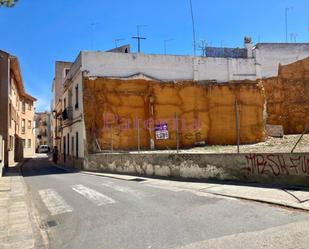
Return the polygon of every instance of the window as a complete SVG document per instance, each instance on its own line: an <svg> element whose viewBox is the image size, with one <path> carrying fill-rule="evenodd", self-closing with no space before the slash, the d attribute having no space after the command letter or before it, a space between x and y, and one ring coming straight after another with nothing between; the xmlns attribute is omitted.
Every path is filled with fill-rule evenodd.
<svg viewBox="0 0 309 249"><path fill-rule="evenodd" d="M14 137L10 135L9 138L9 150L11 150L12 151L14 147Z"/></svg>
<svg viewBox="0 0 309 249"><path fill-rule="evenodd" d="M74 137L72 134L71 139L71 154L73 157L74 153Z"/></svg>
<svg viewBox="0 0 309 249"><path fill-rule="evenodd" d="M28 120L28 129L31 129L32 128L32 124L31 120Z"/></svg>
<svg viewBox="0 0 309 249"><path fill-rule="evenodd" d="M75 148L76 150L76 158L80 157L79 156L79 155L78 151L79 147L78 141L79 143L78 139L78 135L79 135L77 131L76 133L76 142L75 140L76 144Z"/></svg>
<svg viewBox="0 0 309 249"><path fill-rule="evenodd" d="M25 101L22 101L22 113L25 113L26 107Z"/></svg>
<svg viewBox="0 0 309 249"><path fill-rule="evenodd" d="M28 148L31 148L31 139L28 139Z"/></svg>
<svg viewBox="0 0 309 249"><path fill-rule="evenodd" d="M63 109L67 108L66 107L66 98L64 98L63 101Z"/></svg>
<svg viewBox="0 0 309 249"><path fill-rule="evenodd" d="M78 85L76 85L75 90L75 109L77 109L79 105L79 100L78 93L79 95Z"/></svg>
<svg viewBox="0 0 309 249"><path fill-rule="evenodd" d="M63 158L64 162L66 162L66 136L63 136L63 153L64 157Z"/></svg>
<svg viewBox="0 0 309 249"><path fill-rule="evenodd" d="M10 100L9 107L9 116L8 120L9 122L9 127L13 126L12 125L12 105Z"/></svg>
<svg viewBox="0 0 309 249"><path fill-rule="evenodd" d="M32 105L29 101L28 104L28 110L30 110L31 112L32 106Z"/></svg>
<svg viewBox="0 0 309 249"><path fill-rule="evenodd" d="M13 79L11 76L11 80L9 82L9 94L11 97L12 93Z"/></svg>
<svg viewBox="0 0 309 249"><path fill-rule="evenodd" d="M70 68L64 68L64 78L67 76L70 70Z"/></svg>
<svg viewBox="0 0 309 249"><path fill-rule="evenodd" d="M22 119L21 126L21 133L24 134L25 134L25 119Z"/></svg>
<svg viewBox="0 0 309 249"><path fill-rule="evenodd" d="M25 147L25 139L22 139L22 145L24 149Z"/></svg>
<svg viewBox="0 0 309 249"><path fill-rule="evenodd" d="M67 134L67 155L70 155L70 136L71 135Z"/></svg>

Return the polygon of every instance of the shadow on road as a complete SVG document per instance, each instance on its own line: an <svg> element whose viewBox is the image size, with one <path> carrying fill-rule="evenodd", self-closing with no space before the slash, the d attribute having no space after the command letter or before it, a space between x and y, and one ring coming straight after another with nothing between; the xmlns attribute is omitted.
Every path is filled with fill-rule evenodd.
<svg viewBox="0 0 309 249"><path fill-rule="evenodd" d="M63 169L58 167L52 162L51 162L49 158L45 157L43 158L32 158L26 159L24 163L22 164L21 169L22 175L25 177L29 177L46 175L61 174L69 174L76 173L77 171L73 169Z"/></svg>

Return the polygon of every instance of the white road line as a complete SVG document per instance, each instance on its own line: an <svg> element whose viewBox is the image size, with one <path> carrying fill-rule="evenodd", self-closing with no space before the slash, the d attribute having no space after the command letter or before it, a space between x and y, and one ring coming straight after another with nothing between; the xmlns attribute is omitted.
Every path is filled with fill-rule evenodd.
<svg viewBox="0 0 309 249"><path fill-rule="evenodd" d="M118 185L112 182L108 181L104 183L102 183L102 185L113 189L117 191L130 194L138 198L151 197L155 195L148 193L146 193L146 192L134 189L131 188L127 186L124 186Z"/></svg>
<svg viewBox="0 0 309 249"><path fill-rule="evenodd" d="M99 206L105 205L107 204L111 204L116 202L115 200L109 197L102 194L103 193L98 192L95 190L86 187L81 184L77 184L79 185L75 185L71 186L73 190L82 195L95 204Z"/></svg>
<svg viewBox="0 0 309 249"><path fill-rule="evenodd" d="M51 214L52 215L56 215L73 211L73 208L68 204L66 202L55 190L51 189L43 189L45 190L40 190L38 191L45 205Z"/></svg>
<svg viewBox="0 0 309 249"><path fill-rule="evenodd" d="M184 190L173 186L163 185L158 185L146 183L143 184L146 186L156 188L167 190L175 192L179 192Z"/></svg>

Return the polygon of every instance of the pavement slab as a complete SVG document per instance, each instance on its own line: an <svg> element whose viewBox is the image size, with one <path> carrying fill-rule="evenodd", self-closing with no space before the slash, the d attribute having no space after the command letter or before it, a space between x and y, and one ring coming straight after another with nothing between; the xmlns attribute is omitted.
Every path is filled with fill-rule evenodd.
<svg viewBox="0 0 309 249"><path fill-rule="evenodd" d="M9 168L6 176L0 178L0 248L9 249L28 249L37 248L35 238L39 236L34 234L34 226L37 226L31 220L29 204L29 200L27 196L27 189L22 176L19 171L19 165L13 168ZM38 244L42 244L41 240Z"/></svg>

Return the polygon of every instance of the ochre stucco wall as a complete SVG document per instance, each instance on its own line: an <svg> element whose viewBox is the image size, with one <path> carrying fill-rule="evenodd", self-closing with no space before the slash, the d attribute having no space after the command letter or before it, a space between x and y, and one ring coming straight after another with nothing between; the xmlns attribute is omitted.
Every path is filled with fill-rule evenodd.
<svg viewBox="0 0 309 249"><path fill-rule="evenodd" d="M268 114L267 123L275 125L283 125L285 134L293 134L302 133L306 125L309 124L309 57L291 64L283 66L279 66L279 70L278 77L263 80L267 103L267 112Z"/></svg>
<svg viewBox="0 0 309 249"><path fill-rule="evenodd" d="M102 149L110 149L112 145L114 150L136 150L138 144L137 133L137 123L139 123L141 141L140 139L141 149L150 149L150 140L153 139L156 149L167 149L176 148L176 112L178 117L179 143L181 148L191 147L198 143L215 144L236 144L235 100L237 99L239 111L239 117L240 139L241 143L252 143L263 141L265 137L263 114L265 99L264 89L260 83L248 81L222 83L218 84L206 82L161 82L137 79L127 80L102 78L90 79L85 78L83 82L84 109L86 133L89 152L93 152L96 138ZM161 123L168 123L169 139L165 140L155 140L155 132L151 123Z"/></svg>

